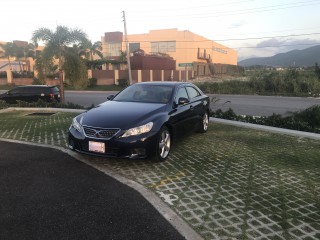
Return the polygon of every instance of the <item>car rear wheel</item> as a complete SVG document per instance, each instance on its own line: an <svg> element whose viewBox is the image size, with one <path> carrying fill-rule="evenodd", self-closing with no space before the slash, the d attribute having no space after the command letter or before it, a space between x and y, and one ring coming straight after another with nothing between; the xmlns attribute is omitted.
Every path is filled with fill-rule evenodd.
<svg viewBox="0 0 320 240"><path fill-rule="evenodd" d="M156 152L154 158L155 161L165 161L167 158L169 154L171 147L171 136L170 132L167 127L163 127L160 131L158 137L157 145L156 148Z"/></svg>
<svg viewBox="0 0 320 240"><path fill-rule="evenodd" d="M207 132L209 123L209 117L207 111L203 116L203 117L199 125L199 129L198 132L203 133Z"/></svg>

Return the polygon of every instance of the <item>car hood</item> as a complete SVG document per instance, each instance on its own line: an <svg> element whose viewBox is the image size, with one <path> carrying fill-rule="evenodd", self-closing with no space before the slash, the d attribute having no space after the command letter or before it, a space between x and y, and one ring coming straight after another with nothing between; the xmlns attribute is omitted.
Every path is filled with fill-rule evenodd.
<svg viewBox="0 0 320 240"><path fill-rule="evenodd" d="M0 93L0 97L4 97L7 96L7 92L3 92L5 93Z"/></svg>
<svg viewBox="0 0 320 240"><path fill-rule="evenodd" d="M162 112L166 106L165 104L142 103L128 102L107 101L97 107L92 109L81 115L78 118L79 123L82 125L100 128L113 128L128 129L141 124L145 124L148 118L153 115Z"/></svg>

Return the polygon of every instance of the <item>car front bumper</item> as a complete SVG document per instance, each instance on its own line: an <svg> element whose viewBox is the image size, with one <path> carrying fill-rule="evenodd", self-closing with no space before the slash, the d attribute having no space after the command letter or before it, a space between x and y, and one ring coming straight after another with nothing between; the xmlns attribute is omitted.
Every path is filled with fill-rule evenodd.
<svg viewBox="0 0 320 240"><path fill-rule="evenodd" d="M134 159L141 158L145 158L149 156L153 156L155 154L157 141L157 132L150 132L136 136L132 136L124 138L117 137L113 137L110 139L98 139L86 137L83 133L79 132L72 127L70 127L68 137L68 144L69 148L78 152L90 155L103 157L114 158L130 158ZM104 153L92 151L89 151L89 141L104 143L105 149Z"/></svg>

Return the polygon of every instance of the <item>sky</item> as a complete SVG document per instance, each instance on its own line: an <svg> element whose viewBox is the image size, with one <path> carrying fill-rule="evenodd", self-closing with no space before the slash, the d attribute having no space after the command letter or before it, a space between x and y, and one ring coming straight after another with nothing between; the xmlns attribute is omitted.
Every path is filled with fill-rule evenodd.
<svg viewBox="0 0 320 240"><path fill-rule="evenodd" d="M114 1L102 0L57 0L53 1L43 0L11 0L1 2L0 29L0 41L10 42L14 40L30 41L33 31L43 27L48 28L54 31L57 25L80 29L87 33L89 39L93 42L100 41L105 32L119 31L124 32L123 11L125 12L127 31L128 35L147 33L151 30L176 28L181 31L187 30L224 45L238 51L238 60L254 57L263 57L272 56L278 53L285 52L295 49L302 49L320 44L320 0L221 0L199 0L195 1L185 0L163 0L159 1L145 0L118 0Z"/></svg>

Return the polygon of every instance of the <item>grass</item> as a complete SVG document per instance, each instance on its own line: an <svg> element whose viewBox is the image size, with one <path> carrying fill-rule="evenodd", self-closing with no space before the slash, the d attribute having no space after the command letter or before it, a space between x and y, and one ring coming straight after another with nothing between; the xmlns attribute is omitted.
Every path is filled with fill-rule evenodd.
<svg viewBox="0 0 320 240"><path fill-rule="evenodd" d="M209 130L206 134L194 134L187 138L179 141L174 145L169 159L162 163L155 163L145 160L106 159L87 156L87 160L94 164L117 173L140 184L154 192L160 197L173 199L168 205L190 224L204 239L253 239L257 238L274 239L319 239L320 225L320 145L319 141L235 127L227 125L210 123ZM60 113L50 116L25 116L31 112L16 111L5 113L0 113L0 138L6 138L39 143L43 143L65 147L67 130L75 114L69 113Z"/></svg>
<svg viewBox="0 0 320 240"><path fill-rule="evenodd" d="M27 116L32 112L20 111L13 111L6 113L0 113L0 138L6 138L23 141L48 144L49 145L54 145L64 147L66 146L66 138L69 125L70 126L72 119L76 114L74 113L67 113L57 112L56 114L49 116Z"/></svg>

